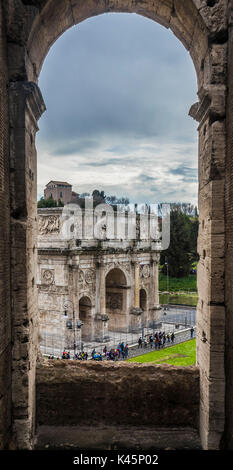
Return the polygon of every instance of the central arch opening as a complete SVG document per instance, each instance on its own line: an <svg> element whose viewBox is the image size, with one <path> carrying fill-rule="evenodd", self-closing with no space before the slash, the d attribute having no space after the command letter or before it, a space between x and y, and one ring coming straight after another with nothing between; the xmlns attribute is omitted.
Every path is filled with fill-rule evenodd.
<svg viewBox="0 0 233 470"><path fill-rule="evenodd" d="M109 331L122 331L127 332L128 324L127 299L127 289L126 291L127 283L126 278L124 273L120 268L115 268L110 270L106 277L106 312L109 317Z"/></svg>
<svg viewBox="0 0 233 470"><path fill-rule="evenodd" d="M82 339L85 341L91 341L92 337L91 313L91 301L87 296L83 296L79 301L79 318L83 324L82 327Z"/></svg>
<svg viewBox="0 0 233 470"><path fill-rule="evenodd" d="M50 248L65 247L65 243L59 239L59 230L54 219L61 216L63 205L67 203L79 204L82 208L85 197L93 196L95 204L106 203L110 205L133 203L136 207L159 203L170 203L184 215L192 217L197 198L197 146L196 125L188 116L189 105L196 100L196 77L193 64L184 48L172 33L148 18L133 14L122 13L114 14L108 13L85 21L66 32L51 49L43 66L39 82L48 110L41 119L37 140L38 156L38 199L42 199L40 216L45 218L43 210L51 209L50 217L53 234L49 243ZM159 301L164 305L163 294L159 298L154 291L161 288L152 281L153 271L149 266L153 259L141 259L138 250L139 270L139 301L136 300L134 269L129 261L127 267L131 281L128 286L123 271L114 268L107 274L105 284L105 309L99 308L98 290L100 283L94 262L91 258L80 260L78 279L72 274L63 273L61 302L72 298L76 316L82 321L82 337L85 343L94 338L101 342L108 337L107 328L111 331L127 332L131 329L135 332L147 331L154 334L160 316L154 313ZM43 269L53 266L54 283L59 285L61 260L52 255ZM48 233L44 232L47 238L40 237L39 258L45 260L43 252L48 239ZM82 292L82 298L77 302L76 298L79 288ZM89 297L96 300L90 304L85 303ZM132 310L142 316L131 316ZM39 286L41 299L45 293ZM76 244L82 247L82 241L78 240ZM74 234L74 224L69 231ZM53 81L56 75L56 87Z"/></svg>

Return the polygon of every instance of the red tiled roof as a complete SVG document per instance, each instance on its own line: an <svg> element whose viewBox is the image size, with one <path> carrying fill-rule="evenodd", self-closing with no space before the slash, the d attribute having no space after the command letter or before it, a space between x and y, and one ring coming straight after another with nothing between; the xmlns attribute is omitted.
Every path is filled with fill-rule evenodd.
<svg viewBox="0 0 233 470"><path fill-rule="evenodd" d="M46 186L47 186L52 183L56 185L71 186L72 186L72 185L66 182L58 181L51 180Z"/></svg>

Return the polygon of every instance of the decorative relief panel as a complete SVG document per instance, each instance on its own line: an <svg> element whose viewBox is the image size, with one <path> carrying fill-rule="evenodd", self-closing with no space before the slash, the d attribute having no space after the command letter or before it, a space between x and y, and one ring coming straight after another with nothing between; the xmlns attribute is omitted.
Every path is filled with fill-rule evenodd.
<svg viewBox="0 0 233 470"><path fill-rule="evenodd" d="M85 282L88 284L93 284L95 281L95 271L92 269L87 269L85 272Z"/></svg>
<svg viewBox="0 0 233 470"><path fill-rule="evenodd" d="M79 270L79 283L82 284L91 284L95 283L96 276L95 274L95 270L90 268L88 269Z"/></svg>
<svg viewBox="0 0 233 470"><path fill-rule="evenodd" d="M144 264L146 265L142 265L140 268L140 275L142 278L146 278L146 279L150 277L150 265L148 264Z"/></svg>
<svg viewBox="0 0 233 470"><path fill-rule="evenodd" d="M43 284L45 284L49 285L54 283L54 270L50 269L41 269L41 280Z"/></svg>
<svg viewBox="0 0 233 470"><path fill-rule="evenodd" d="M89 268L85 269L79 270L79 292L83 294L84 295L93 296L91 295L95 293L96 285L96 273L94 269Z"/></svg>
<svg viewBox="0 0 233 470"><path fill-rule="evenodd" d="M84 271L80 270L79 273L79 284L85 283L84 282Z"/></svg>
<svg viewBox="0 0 233 470"><path fill-rule="evenodd" d="M123 297L122 293L107 293L106 296L106 307L109 309L118 310L122 310L123 306Z"/></svg>
<svg viewBox="0 0 233 470"><path fill-rule="evenodd" d="M68 293L68 287L66 286L56 286L55 284L45 285L46 284L42 285L39 284L38 287L39 292L48 292L60 295L67 295Z"/></svg>
<svg viewBox="0 0 233 470"><path fill-rule="evenodd" d="M47 216L39 217L38 222L38 226L39 234L44 235L54 233L59 233L60 229L60 218L54 215L49 215L51 216Z"/></svg>

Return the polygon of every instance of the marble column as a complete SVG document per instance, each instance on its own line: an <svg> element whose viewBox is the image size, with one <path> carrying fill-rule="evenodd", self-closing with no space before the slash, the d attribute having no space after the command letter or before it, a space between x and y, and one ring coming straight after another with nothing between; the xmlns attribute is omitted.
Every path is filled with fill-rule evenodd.
<svg viewBox="0 0 233 470"><path fill-rule="evenodd" d="M152 261L151 268L151 302L153 307L158 306L159 304L159 276L158 261L153 259Z"/></svg>
<svg viewBox="0 0 233 470"><path fill-rule="evenodd" d="M132 262L134 266L134 305L131 310L130 312L132 316L131 319L131 327L130 327L132 330L139 331L139 330L141 326L141 318L142 310L140 307L140 266L139 262L137 260L133 261Z"/></svg>
<svg viewBox="0 0 233 470"><path fill-rule="evenodd" d="M101 315L105 315L106 311L106 295L105 276L105 269L104 263L101 263L99 268L100 280L99 286L100 304L100 313Z"/></svg>
<svg viewBox="0 0 233 470"><path fill-rule="evenodd" d="M134 269L134 308L140 308L140 266L138 262L135 262Z"/></svg>
<svg viewBox="0 0 233 470"><path fill-rule="evenodd" d="M99 276L98 288L97 286L99 293L99 311L95 316L95 340L99 341L99 340L103 341L107 339L108 337L108 317L106 314L106 297L105 274L105 264L101 261L100 261L98 269L99 269L98 278Z"/></svg>

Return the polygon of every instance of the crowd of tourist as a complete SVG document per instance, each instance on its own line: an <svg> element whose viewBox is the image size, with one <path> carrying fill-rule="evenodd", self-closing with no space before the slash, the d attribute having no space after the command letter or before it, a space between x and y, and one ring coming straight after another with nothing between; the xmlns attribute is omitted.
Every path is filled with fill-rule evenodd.
<svg viewBox="0 0 233 470"><path fill-rule="evenodd" d="M75 353L73 359L76 360L88 360L88 353L83 351L78 352L80 353ZM64 350L62 354L62 359L71 359L70 354L70 352L65 350Z"/></svg>
<svg viewBox="0 0 233 470"><path fill-rule="evenodd" d="M103 360L104 357L105 359L115 361L121 358L126 359L128 356L128 352L129 348L127 343L125 346L123 342L116 347L118 348L110 348L108 351L106 345L104 347L102 353L96 352L95 347L93 350L91 354L93 360Z"/></svg>
<svg viewBox="0 0 233 470"><path fill-rule="evenodd" d="M138 348L145 348L150 347L152 350L153 346L157 351L158 350L175 341L175 336L174 332L170 333L171 332L167 333L159 331L144 337L140 336L138 340ZM116 361L120 359L127 359L129 354L129 348L128 344L124 344L124 342L120 342L116 348L111 347L107 350L106 344L101 352L97 352L95 348L92 351L91 355L91 359L96 361L109 360ZM73 356L73 360L88 360L88 352L81 351ZM70 351L64 350L62 354L62 359L71 359ZM190 332L190 337L193 338L195 328L191 327ZM49 356L48 359L54 359L54 356Z"/></svg>
<svg viewBox="0 0 233 470"><path fill-rule="evenodd" d="M174 332L170 333L160 332L153 334L148 335L142 339L141 335L138 340L138 348L147 348L147 346L153 347L158 350L164 347L166 343L174 343L175 339ZM118 344L117 348L109 348L108 351L105 345L102 352L97 352L95 348L92 350L91 356L93 360L101 361L104 359L115 361L119 360L120 358L124 359L128 359L129 347L127 343L125 346L123 342Z"/></svg>
<svg viewBox="0 0 233 470"><path fill-rule="evenodd" d="M159 331L161 332L157 332L153 335L151 334L144 338L140 337L139 336L138 343L138 348L142 348L144 345L145 349L148 345L152 348L159 349L165 346L166 343L174 343L175 337L174 332L165 334L167 333Z"/></svg>
<svg viewBox="0 0 233 470"><path fill-rule="evenodd" d="M124 345L124 343L120 343L117 348L110 348L108 351L106 346L105 345L101 354L101 352L97 352L95 348L93 350L91 354L91 358L94 360L100 361L104 359L116 361L114 360L118 360L121 356L124 359L128 357L128 344ZM81 352L75 354L73 357L74 360L88 360L88 353L83 351L79 351ZM61 358L64 359L71 359L71 355L69 351L66 351L64 348ZM49 354L48 359L55 359L54 355L50 355ZM59 359L58 356L57 359Z"/></svg>

